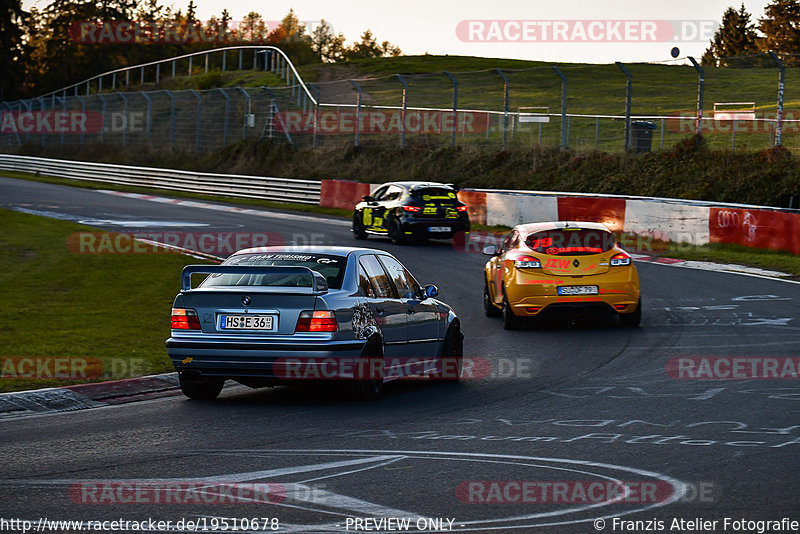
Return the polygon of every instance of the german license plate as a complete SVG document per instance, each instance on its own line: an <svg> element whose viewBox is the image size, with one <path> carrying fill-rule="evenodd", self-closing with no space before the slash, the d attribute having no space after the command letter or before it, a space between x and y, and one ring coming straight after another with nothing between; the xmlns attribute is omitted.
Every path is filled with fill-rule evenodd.
<svg viewBox="0 0 800 534"><path fill-rule="evenodd" d="M219 330L248 330L271 331L274 329L275 317L271 315L219 315Z"/></svg>
<svg viewBox="0 0 800 534"><path fill-rule="evenodd" d="M438 226L430 226L429 229L430 232L448 232L452 229L450 227Z"/></svg>
<svg viewBox="0 0 800 534"><path fill-rule="evenodd" d="M559 286L557 289L559 295L595 295L599 294L599 290L598 286Z"/></svg>

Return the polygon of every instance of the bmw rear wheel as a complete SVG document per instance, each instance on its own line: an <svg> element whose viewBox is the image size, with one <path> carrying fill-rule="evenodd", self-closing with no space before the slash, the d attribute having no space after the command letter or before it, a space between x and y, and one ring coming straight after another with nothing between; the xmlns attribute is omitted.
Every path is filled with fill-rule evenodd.
<svg viewBox="0 0 800 534"><path fill-rule="evenodd" d="M225 380L221 378L213 377L204 377L196 373L179 372L179 378L180 386L183 393L186 397L196 400L213 400L217 398L223 388Z"/></svg>
<svg viewBox="0 0 800 534"><path fill-rule="evenodd" d="M374 400L380 397L383 386L384 376L384 358L380 340L374 339L367 343L362 352L361 356L354 372L356 375L351 385L351 394L354 400L366 401L369 400Z"/></svg>

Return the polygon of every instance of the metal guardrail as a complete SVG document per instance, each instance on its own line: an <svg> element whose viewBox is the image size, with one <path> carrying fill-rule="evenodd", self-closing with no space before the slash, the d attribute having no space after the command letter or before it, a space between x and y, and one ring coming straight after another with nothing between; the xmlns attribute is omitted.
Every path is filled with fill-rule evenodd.
<svg viewBox="0 0 800 534"><path fill-rule="evenodd" d="M287 81L287 85L298 85L303 91L306 98L316 106L317 102L298 73L294 65L286 53L278 47L270 45L242 45L209 49L173 57L115 69L99 74L57 90L43 94L39 98L55 97L60 93L62 97L67 97L67 90L73 90L77 96L79 88L85 86L87 96L89 95L92 82L96 82L97 93L103 90L102 80L106 77L112 76L111 88L116 90L117 82L117 74L126 74L125 85L130 86L130 73L138 70L140 74L139 84L145 83L145 69L152 66L157 68L154 80L157 84L161 78L160 69L161 65L172 64L171 77L175 78L176 70L176 62L185 59L189 60L188 76L192 76L192 58L201 56L205 58L204 72L208 74L209 66L208 58L212 54L223 54L223 71L225 64L225 59L229 51L239 51L239 69L242 70L242 53L245 49L254 51L253 64L253 69L256 68L257 61L255 52L273 51L275 58L267 68L276 72Z"/></svg>
<svg viewBox="0 0 800 534"><path fill-rule="evenodd" d="M25 156L0 154L0 170L18 171L79 180L215 195L219 194L230 197L248 198L319 205L321 181L239 175L216 174L177 170L64 160Z"/></svg>

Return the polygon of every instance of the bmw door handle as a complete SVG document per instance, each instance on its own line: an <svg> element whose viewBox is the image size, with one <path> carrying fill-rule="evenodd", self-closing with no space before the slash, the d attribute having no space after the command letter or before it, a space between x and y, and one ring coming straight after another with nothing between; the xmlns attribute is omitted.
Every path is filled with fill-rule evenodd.
<svg viewBox="0 0 800 534"><path fill-rule="evenodd" d="M378 316L382 316L385 314L385 310L384 309L380 307L376 307L376 311Z"/></svg>

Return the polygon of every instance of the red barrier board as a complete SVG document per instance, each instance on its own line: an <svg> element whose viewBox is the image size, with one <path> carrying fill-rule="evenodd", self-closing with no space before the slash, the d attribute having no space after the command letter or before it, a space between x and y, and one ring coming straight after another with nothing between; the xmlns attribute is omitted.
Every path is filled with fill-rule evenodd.
<svg viewBox="0 0 800 534"><path fill-rule="evenodd" d="M709 226L710 242L715 243L727 243L740 244L748 247L775 250L784 250L800 255L800 214L766 210L710 207Z"/></svg>

